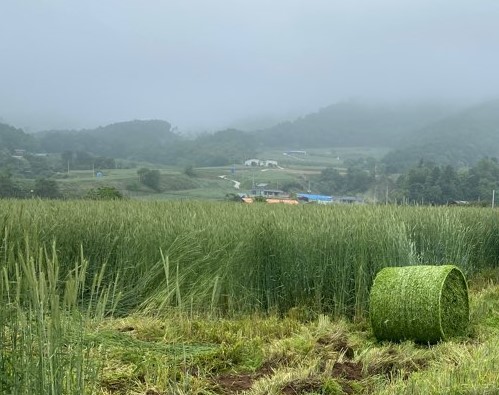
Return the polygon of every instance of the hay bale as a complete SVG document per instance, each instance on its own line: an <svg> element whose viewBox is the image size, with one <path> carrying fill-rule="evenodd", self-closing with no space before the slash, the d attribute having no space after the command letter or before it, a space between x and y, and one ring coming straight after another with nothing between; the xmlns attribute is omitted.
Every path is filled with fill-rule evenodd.
<svg viewBox="0 0 499 395"><path fill-rule="evenodd" d="M466 280L460 269L452 265L441 266L422 266L388 267L383 269L377 274L370 292L370 318L374 334L378 340L411 340L427 343L434 343L438 341L465 334L469 321L469 313L468 290Z"/></svg>

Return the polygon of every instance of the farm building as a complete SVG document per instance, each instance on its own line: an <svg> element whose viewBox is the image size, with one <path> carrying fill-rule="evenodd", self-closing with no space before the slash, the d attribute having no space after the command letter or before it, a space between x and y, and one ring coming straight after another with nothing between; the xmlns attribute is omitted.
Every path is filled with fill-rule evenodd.
<svg viewBox="0 0 499 395"><path fill-rule="evenodd" d="M263 160L265 161L261 161L261 166L270 167L278 167L278 162L274 160Z"/></svg>
<svg viewBox="0 0 499 395"><path fill-rule="evenodd" d="M456 200L451 200L446 204L451 205L462 206L466 206L470 204L468 201Z"/></svg>
<svg viewBox="0 0 499 395"><path fill-rule="evenodd" d="M330 196L325 195L309 194L297 194L297 198L300 200L307 202L315 202L323 204L328 204L333 202L333 198Z"/></svg>
<svg viewBox="0 0 499 395"><path fill-rule="evenodd" d="M251 191L251 194L254 196L273 197L280 197L285 195L284 191L275 189L262 189L256 188Z"/></svg>
<svg viewBox="0 0 499 395"><path fill-rule="evenodd" d="M245 167L246 166L260 166L260 160L258 159L249 159L244 162Z"/></svg>
<svg viewBox="0 0 499 395"><path fill-rule="evenodd" d="M334 203L339 204L337 203L346 204L359 204L364 203L363 199L359 197L353 196L332 196L313 194L303 193L299 193L301 194L297 194L297 198L302 201L308 202L312 202L320 204L330 204Z"/></svg>
<svg viewBox="0 0 499 395"><path fill-rule="evenodd" d="M272 197L281 197L288 196L282 190L274 189L267 188L269 184L265 183L259 183L254 186L251 191L251 195L253 196Z"/></svg>
<svg viewBox="0 0 499 395"><path fill-rule="evenodd" d="M278 167L278 162L274 160L265 160L253 159L249 159L244 162L245 166L250 166L269 167Z"/></svg>
<svg viewBox="0 0 499 395"><path fill-rule="evenodd" d="M354 196L337 196L332 198L335 203L356 204L360 204L364 203L364 202L363 198Z"/></svg>

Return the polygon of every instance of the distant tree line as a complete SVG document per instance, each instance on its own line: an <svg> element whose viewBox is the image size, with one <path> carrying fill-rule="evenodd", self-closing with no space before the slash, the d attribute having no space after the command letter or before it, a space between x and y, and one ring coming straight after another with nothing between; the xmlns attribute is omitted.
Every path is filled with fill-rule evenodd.
<svg viewBox="0 0 499 395"><path fill-rule="evenodd" d="M329 195L362 194L375 195L377 200L384 200L392 202L415 204L431 204L440 205L455 201L482 202L490 203L494 189L499 192L499 161L495 158L483 158L472 167L457 169L450 165L438 165L432 162L421 161L417 164L398 176L391 176L387 174L382 165L367 161L360 161L353 163L343 172L333 168L325 168L315 181L315 185L319 192Z"/></svg>
<svg viewBox="0 0 499 395"><path fill-rule="evenodd" d="M338 103L302 117L262 130L245 132L233 129L201 134L194 137L179 134L169 122L157 120L121 122L93 129L79 130L55 130L29 134L0 122L0 162L4 154L13 155L15 149L22 149L29 153L47 153L57 155L72 152L73 166L88 166L86 155L96 158L111 158L168 165L204 167L211 166L225 166L232 163L240 163L264 150L273 149L299 149L319 147L344 147L363 146L391 148L381 163L387 174L399 174L418 164L419 159L441 165L450 165L457 168L474 166L481 157L496 155L499 149L499 99L472 108L458 109L451 106L425 105L376 106L353 102ZM26 158L30 164L25 161L15 163L20 168L24 166L27 174L31 170L33 177L44 176L40 172L36 174L32 168L42 168ZM343 186L347 191L352 186Z"/></svg>
<svg viewBox="0 0 499 395"><path fill-rule="evenodd" d="M347 166L346 171L342 171L332 167L324 169L314 183L316 188L320 193L328 195L339 195L362 194L368 191L374 185L376 178L376 161L372 158L365 158L367 159L351 160L344 162Z"/></svg>
<svg viewBox="0 0 499 395"><path fill-rule="evenodd" d="M92 130L72 131L48 131L30 135L8 125L0 124L0 168L8 167L18 175L33 178L41 175L46 176L49 172L66 171L68 167L74 170L115 168L117 159L154 163L169 165L204 167L223 166L233 163L242 163L245 159L255 156L258 148L258 139L256 135L233 129L201 134L194 138L190 138L176 134L167 121L132 121L114 124ZM15 159L16 151L24 151L21 159ZM59 157L61 161L55 162L46 159L50 157ZM50 154L44 158L40 153Z"/></svg>
<svg viewBox="0 0 499 395"><path fill-rule="evenodd" d="M21 182L14 180L11 174L6 171L0 171L0 198L29 199L33 198L50 199L61 199L64 197L60 190L56 180L41 178L36 179L35 181ZM84 199L97 200L120 200L125 198L123 194L116 188L112 186L103 186L90 189L83 197Z"/></svg>
<svg viewBox="0 0 499 395"><path fill-rule="evenodd" d="M68 168L73 170L104 169L111 169L116 167L115 159L109 157L97 156L85 151L65 151L60 154L61 160L61 168L65 170Z"/></svg>
<svg viewBox="0 0 499 395"><path fill-rule="evenodd" d="M434 204L445 204L454 200L461 200L473 202L491 202L493 190L499 190L499 164L497 158L484 158L472 167L458 170L449 165L441 166L421 161L418 165L410 169L396 180L396 189L395 194L398 199L405 199L411 203Z"/></svg>
<svg viewBox="0 0 499 395"><path fill-rule="evenodd" d="M10 173L6 171L0 171L0 198L14 198L23 199L34 198L59 199L63 197L59 189L57 182L53 180L42 178L37 179L33 182L27 183L20 183L15 181Z"/></svg>

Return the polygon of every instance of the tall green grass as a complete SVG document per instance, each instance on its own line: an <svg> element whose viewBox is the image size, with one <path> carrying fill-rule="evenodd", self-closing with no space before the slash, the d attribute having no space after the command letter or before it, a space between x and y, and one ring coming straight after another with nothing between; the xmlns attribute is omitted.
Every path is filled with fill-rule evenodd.
<svg viewBox="0 0 499 395"><path fill-rule="evenodd" d="M312 311L352 317L365 315L370 287L377 272L381 267L416 264L457 264L468 276L487 267L497 267L499 256L499 215L491 209L463 208L365 206L310 206L242 205L227 203L181 201L171 202L100 202L80 201L62 202L1 200L0 205L0 227L2 246L0 250L0 264L8 277L15 275L14 269L4 263L22 256L35 256L53 245L53 254L58 260L59 276L64 279L74 271L75 262L87 261L85 286L81 287L79 301L90 302L93 278L108 289L109 295L121 295L120 303L116 303L116 312L123 314L135 309L162 314L174 308L193 313L234 314L256 311L286 312L293 307L302 306Z"/></svg>
<svg viewBox="0 0 499 395"><path fill-rule="evenodd" d="M0 259L0 394L79 394L94 393L99 381L100 367L90 355L93 346L85 338L85 330L91 322L101 319L112 311L113 304L118 301L114 292L113 284L103 284L103 270L88 283L86 279L88 262L80 255L71 265L61 263L58 259L58 253L54 244L32 250L29 235L25 233L25 239L14 242L10 237L10 230L4 225ZM82 298L83 294L87 294L88 298Z"/></svg>

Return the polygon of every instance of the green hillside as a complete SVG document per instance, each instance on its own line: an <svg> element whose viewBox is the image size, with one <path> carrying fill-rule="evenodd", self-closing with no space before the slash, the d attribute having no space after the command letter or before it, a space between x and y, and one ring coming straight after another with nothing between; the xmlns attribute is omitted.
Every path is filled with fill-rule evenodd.
<svg viewBox="0 0 499 395"><path fill-rule="evenodd" d="M256 133L259 142L262 146L271 147L287 147L291 149L325 147L323 146L336 147L368 146L375 147L395 147L403 141L409 134L418 129L446 116L453 110L449 107L438 105L398 105L394 106L382 105L369 105L352 102L345 102L326 107L317 112L308 115L291 122L286 122Z"/></svg>
<svg viewBox="0 0 499 395"><path fill-rule="evenodd" d="M439 105L369 105L352 102L344 102L327 107L291 122L282 123L268 129L250 132L244 132L234 129L223 130L215 133L207 133L191 138L175 133L168 122L155 120L123 122L93 129L77 131L45 131L35 135L43 149L47 152L60 153L66 151L82 151L101 156L133 160L139 160L168 165L222 166L235 162L239 163L262 152L274 149L330 148L349 147L396 147L413 131L430 124L450 113L451 108Z"/></svg>
<svg viewBox="0 0 499 395"><path fill-rule="evenodd" d="M180 137L172 131L170 123L158 120L135 120L133 121L116 123L102 127L78 131L69 130L51 131L45 131L34 135L40 141L40 145L46 152L83 151L98 155L119 158L163 162L172 143L179 141Z"/></svg>
<svg viewBox="0 0 499 395"><path fill-rule="evenodd" d="M485 156L494 157L499 156L499 107L499 100L495 100L473 107L431 124L409 136L401 148L391 152L384 159L387 169L393 172L398 172L422 160L444 165L448 164L459 167L472 165Z"/></svg>
<svg viewBox="0 0 499 395"><path fill-rule="evenodd" d="M37 149L38 143L32 135L27 134L22 130L9 125L8 124L0 123L0 151L8 150L11 151L17 149L29 150L32 151Z"/></svg>
<svg viewBox="0 0 499 395"><path fill-rule="evenodd" d="M327 150L327 161L342 157L340 149L356 147L380 150L393 149L383 160L388 172L399 173L422 160L438 164L469 167L485 156L494 157L499 155L499 144L496 137L499 131L499 101L492 101L457 112L453 106L430 104L368 105L355 102L347 102L335 104L291 122L282 123L268 129L249 132L231 129L190 137L177 133L169 122L157 120L138 120L116 123L94 129L46 131L31 135L7 125L0 124L0 150L5 158L4 162L9 161L14 149L24 149L29 152L44 152L53 154L56 158L52 165L44 167L56 171L64 171L70 164L73 169L114 168L118 159L130 163L147 162L158 166L199 167L228 166L232 164L241 164L248 158L277 159L286 166L311 159L292 158L281 156L288 150ZM27 171L33 172L33 165L23 164ZM20 165L11 163L10 168ZM267 155L273 152L273 158Z"/></svg>

